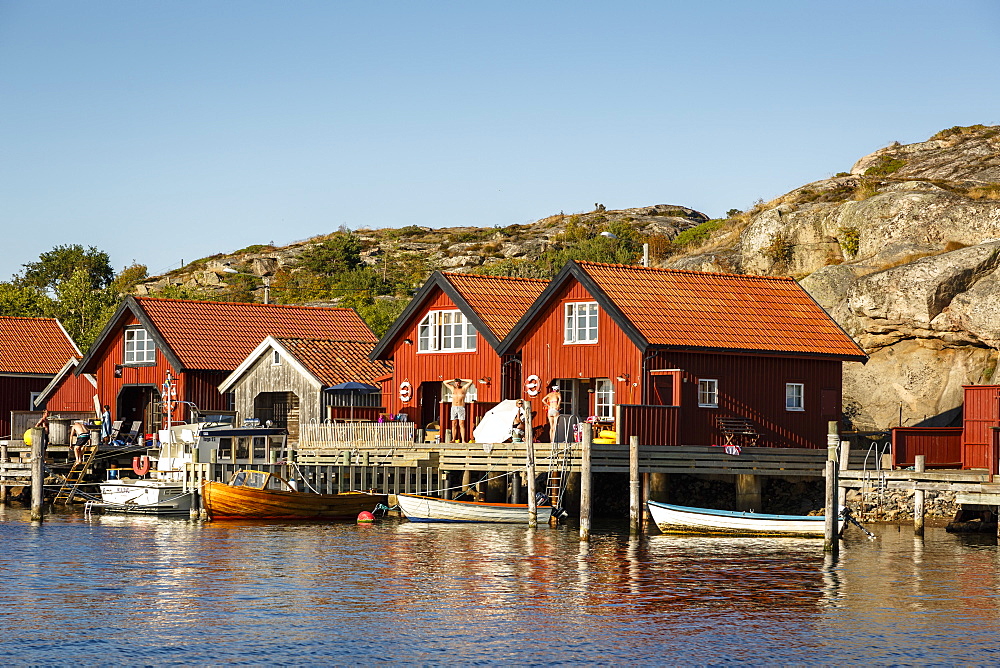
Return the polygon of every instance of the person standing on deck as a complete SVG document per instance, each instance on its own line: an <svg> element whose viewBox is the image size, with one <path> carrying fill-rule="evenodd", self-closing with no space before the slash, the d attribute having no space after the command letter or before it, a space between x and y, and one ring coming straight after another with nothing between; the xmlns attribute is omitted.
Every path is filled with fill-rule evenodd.
<svg viewBox="0 0 1000 668"><path fill-rule="evenodd" d="M463 382L461 379L456 378L448 384L452 391L451 398L451 408L450 417L452 424L452 435L453 439L458 438L453 442L466 442L465 429L466 412L465 399L468 389L471 385L472 381Z"/></svg>
<svg viewBox="0 0 1000 668"><path fill-rule="evenodd" d="M112 427L112 417L109 405L104 405L100 418L101 422L101 437L102 443L108 443L110 442Z"/></svg>
<svg viewBox="0 0 1000 668"><path fill-rule="evenodd" d="M556 430L562 399L558 385L553 385L550 392L541 399L542 406L546 408L546 413L550 429L550 442L555 442L556 434Z"/></svg>

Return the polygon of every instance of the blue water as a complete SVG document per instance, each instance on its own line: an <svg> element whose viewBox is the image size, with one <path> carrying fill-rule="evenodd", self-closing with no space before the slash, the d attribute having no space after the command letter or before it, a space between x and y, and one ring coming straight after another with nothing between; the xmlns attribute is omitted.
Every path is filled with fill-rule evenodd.
<svg viewBox="0 0 1000 668"><path fill-rule="evenodd" d="M0 652L5 664L161 665L260 664L311 665L393 663L429 664L756 663L995 663L1000 661L1000 578L995 537L959 537L931 528L924 540L915 540L909 527L874 527L880 538L873 543L851 527L837 564L823 554L821 541L805 539L744 539L656 536L633 540L616 525L598 527L589 546L579 544L575 527L529 529L512 526L411 524L395 519L364 527L353 524L203 523L142 517L52 514L41 524L31 524L22 509L0 507L0 541L4 575L0 612Z"/></svg>

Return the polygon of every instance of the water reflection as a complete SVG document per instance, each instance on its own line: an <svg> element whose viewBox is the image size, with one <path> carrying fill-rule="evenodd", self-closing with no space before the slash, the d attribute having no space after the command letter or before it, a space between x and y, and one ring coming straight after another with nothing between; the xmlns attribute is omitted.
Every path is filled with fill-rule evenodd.
<svg viewBox="0 0 1000 668"><path fill-rule="evenodd" d="M803 662L820 656L824 662L986 662L994 655L988 639L1000 629L998 558L996 539L957 537L929 527L924 541L914 540L909 528L877 527L879 541L848 537L835 563L816 540L629 536L625 526L597 527L589 543L580 543L576 528L414 524L390 519L373 525L239 522L200 523L147 517L52 515L41 526L28 523L26 511L0 507L0 538L5 550L5 605L0 610L4 651L18 663L362 663L382 662L459 663L640 662L644 663Z"/></svg>

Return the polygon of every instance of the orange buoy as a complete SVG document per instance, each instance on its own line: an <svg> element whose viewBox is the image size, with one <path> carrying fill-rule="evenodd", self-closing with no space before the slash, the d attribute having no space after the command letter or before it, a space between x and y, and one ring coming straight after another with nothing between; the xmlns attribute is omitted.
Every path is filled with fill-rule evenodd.
<svg viewBox="0 0 1000 668"><path fill-rule="evenodd" d="M138 456L133 458L133 470L138 476L142 476L148 473L151 468L150 458L146 455Z"/></svg>
<svg viewBox="0 0 1000 668"><path fill-rule="evenodd" d="M358 516L357 521L359 523L370 523L374 521L374 515L370 512L366 511L362 511Z"/></svg>

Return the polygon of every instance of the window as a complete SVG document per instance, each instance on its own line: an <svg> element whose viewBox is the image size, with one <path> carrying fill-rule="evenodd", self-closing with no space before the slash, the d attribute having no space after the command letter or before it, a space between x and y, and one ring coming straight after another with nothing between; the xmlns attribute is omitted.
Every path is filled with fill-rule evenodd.
<svg viewBox="0 0 1000 668"><path fill-rule="evenodd" d="M718 407L718 381L715 379L699 379L698 398L699 406L704 407Z"/></svg>
<svg viewBox="0 0 1000 668"><path fill-rule="evenodd" d="M28 410L31 411L36 411L35 403L37 398L41 395L41 392L30 392L30 398Z"/></svg>
<svg viewBox="0 0 1000 668"><path fill-rule="evenodd" d="M785 388L785 402L787 411L804 411L804 384L800 383L786 383Z"/></svg>
<svg viewBox="0 0 1000 668"><path fill-rule="evenodd" d="M463 352L476 350L476 330L460 310L451 310L447 311L430 311L418 325L418 352Z"/></svg>
<svg viewBox="0 0 1000 668"><path fill-rule="evenodd" d="M281 365L282 362L280 354L278 350L272 350L272 365Z"/></svg>
<svg viewBox="0 0 1000 668"><path fill-rule="evenodd" d="M564 343L596 343L598 339L598 307L596 302L573 302L565 304L565 318Z"/></svg>
<svg viewBox="0 0 1000 668"><path fill-rule="evenodd" d="M610 379L602 379L596 380L595 405L595 412L598 418L604 420L610 420L614 419L614 387Z"/></svg>
<svg viewBox="0 0 1000 668"><path fill-rule="evenodd" d="M447 382L442 383L441 403L450 403L452 398L452 388ZM477 401L478 397L477 387L476 383L472 383L468 388L465 397L465 402L473 402Z"/></svg>
<svg viewBox="0 0 1000 668"><path fill-rule="evenodd" d="M125 330L124 349L124 364L151 363L155 363L155 343L144 328L131 328Z"/></svg>

